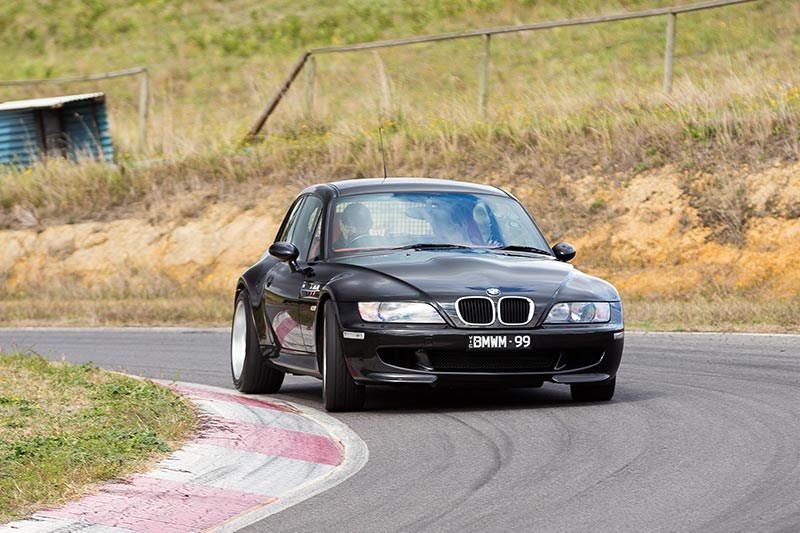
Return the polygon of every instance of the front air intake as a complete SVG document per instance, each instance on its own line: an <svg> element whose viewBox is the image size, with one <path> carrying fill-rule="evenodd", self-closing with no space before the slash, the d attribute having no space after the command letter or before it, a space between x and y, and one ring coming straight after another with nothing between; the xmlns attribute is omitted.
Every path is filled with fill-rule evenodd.
<svg viewBox="0 0 800 533"><path fill-rule="evenodd" d="M500 299L499 304L499 312L500 322L504 325L524 325L528 323L533 316L534 308L534 304L530 299L521 297L505 297Z"/></svg>
<svg viewBox="0 0 800 533"><path fill-rule="evenodd" d="M489 298L485 297L466 297L458 300L456 304L456 308L459 319L467 325L484 326L490 325L494 323L495 318L493 301Z"/></svg>

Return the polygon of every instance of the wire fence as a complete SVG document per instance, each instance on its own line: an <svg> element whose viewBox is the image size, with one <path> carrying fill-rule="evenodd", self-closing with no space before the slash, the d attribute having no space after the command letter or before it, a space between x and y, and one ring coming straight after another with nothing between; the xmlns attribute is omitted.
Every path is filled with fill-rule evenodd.
<svg viewBox="0 0 800 533"><path fill-rule="evenodd" d="M667 95L671 94L673 82L677 15L740 4L755 2L760 0L713 0L694 4L607 15L480 29L407 38L311 49L305 51L293 66L291 70L247 134L246 141L258 136L269 118L274 112L301 72L305 69L306 106L310 108L314 103L313 91L316 68L315 56L338 53L358 52L387 48L461 39L482 38L482 51L480 63L478 109L481 116L485 116L489 94L489 72L491 60L491 40L493 35L545 30L556 28L614 22L654 17L667 17L664 53L664 59L662 91Z"/></svg>
<svg viewBox="0 0 800 533"><path fill-rule="evenodd" d="M394 47L402 47L463 39L481 39L478 86L478 115L485 117L490 94L489 79L493 36L518 33L656 17L666 17L666 27L664 49L662 91L669 96L672 90L678 15L764 0L711 0L693 4L640 11L526 24L488 28L415 37L309 49L303 52L248 132L245 140L250 140L259 135L268 120L297 79L301 72L305 72L304 81L305 91L304 104L309 116L315 101L314 90L317 71L316 57L328 54L359 53ZM150 88L148 70L142 66L112 72L61 78L30 80L0 81L0 87L53 85L101 80L131 76L140 76L138 107L138 146L140 151L144 151L147 145L147 130ZM381 85L389 85L385 73L380 74ZM388 86L381 87L384 98L388 98ZM382 62L377 58L378 69L384 68Z"/></svg>

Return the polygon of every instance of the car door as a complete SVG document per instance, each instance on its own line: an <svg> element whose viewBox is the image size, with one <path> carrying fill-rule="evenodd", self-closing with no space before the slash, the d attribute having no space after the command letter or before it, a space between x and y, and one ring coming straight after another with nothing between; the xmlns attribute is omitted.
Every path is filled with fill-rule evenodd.
<svg viewBox="0 0 800 533"><path fill-rule="evenodd" d="M268 271L264 279L263 303L282 354L292 352L304 352L304 345L298 319L298 298L301 282L287 263L279 261ZM276 238L276 242L292 242L293 235L297 230L299 217L307 196L303 196L297 199L291 208Z"/></svg>
<svg viewBox="0 0 800 533"><path fill-rule="evenodd" d="M301 199L301 203L297 208L297 216L290 216L289 222L278 237L280 241L293 243L298 249L299 253L297 261L301 268L294 270L288 263L280 262L269 271L265 285L265 295L277 312L272 320L273 328L279 342L282 346L281 361L284 365L299 367L305 370L316 370L316 360L313 345L313 335L308 329L313 321L313 313L307 301L303 302L303 296L308 293L306 279L308 274L307 263L309 252L313 253L312 247L318 234L318 226L321 218L322 200L314 195L307 195Z"/></svg>

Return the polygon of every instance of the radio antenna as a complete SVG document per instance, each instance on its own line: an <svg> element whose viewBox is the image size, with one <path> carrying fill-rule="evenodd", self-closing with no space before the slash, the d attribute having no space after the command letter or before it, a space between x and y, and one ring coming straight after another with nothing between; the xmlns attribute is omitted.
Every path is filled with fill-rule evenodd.
<svg viewBox="0 0 800 533"><path fill-rule="evenodd" d="M386 162L386 156L383 141L382 128L380 125L379 128L380 148L381 152L383 165L384 181L388 178L388 174Z"/></svg>

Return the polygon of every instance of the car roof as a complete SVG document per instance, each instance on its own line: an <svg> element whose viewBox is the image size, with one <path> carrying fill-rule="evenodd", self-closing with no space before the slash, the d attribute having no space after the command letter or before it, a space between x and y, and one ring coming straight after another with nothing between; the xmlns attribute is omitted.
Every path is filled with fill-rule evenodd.
<svg viewBox="0 0 800 533"><path fill-rule="evenodd" d="M339 181L316 185L309 187L301 193L320 192L320 189L325 189L335 196L345 196L369 193L394 192L453 192L476 193L509 196L505 191L496 187L487 185L452 180L428 178L394 177L387 178L368 178Z"/></svg>

